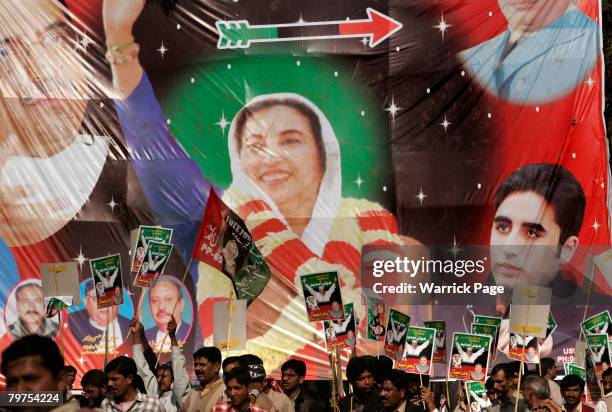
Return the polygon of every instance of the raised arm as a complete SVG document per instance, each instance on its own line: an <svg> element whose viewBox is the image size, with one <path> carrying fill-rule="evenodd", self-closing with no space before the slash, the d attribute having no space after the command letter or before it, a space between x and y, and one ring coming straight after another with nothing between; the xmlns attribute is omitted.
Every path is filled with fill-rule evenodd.
<svg viewBox="0 0 612 412"><path fill-rule="evenodd" d="M470 393L473 399L476 400L481 407L485 407L487 406L487 402L481 397L476 394L473 390L470 390Z"/></svg>
<svg viewBox="0 0 612 412"><path fill-rule="evenodd" d="M210 188L210 184L203 176L198 164L192 160L170 132L166 120L146 74L138 59L136 41L132 34L133 26L144 8L145 0L104 0L103 13L107 45L111 53L109 60L112 69L113 83L117 91L118 97L115 101L117 114L130 155L131 162L158 224L173 229L173 241L184 262L188 261L193 247ZM197 265L193 265L191 273L197 280Z"/></svg>
<svg viewBox="0 0 612 412"><path fill-rule="evenodd" d="M305 287L310 294L318 300L317 298L318 292L314 291L314 290L310 285L306 284Z"/></svg>
<svg viewBox="0 0 612 412"><path fill-rule="evenodd" d="M145 4L145 0L132 0L128 1L116 0L104 0L103 9L103 17L106 36L107 47L109 51L117 60L117 64L111 64L113 83L120 97L124 98L130 95L140 82L143 74L143 69L138 58L138 46L135 42L132 32L133 26L144 8ZM125 58L123 62L118 61L122 56Z"/></svg>
<svg viewBox="0 0 612 412"><path fill-rule="evenodd" d="M335 282L325 294L323 300L325 301L329 301L336 288L336 284Z"/></svg>
<svg viewBox="0 0 612 412"><path fill-rule="evenodd" d="M408 328L406 325L400 333L399 331L398 337L398 341L402 339L402 338L406 333Z"/></svg>
<svg viewBox="0 0 612 412"><path fill-rule="evenodd" d="M485 350L484 346L483 348L481 348L472 355L474 360L475 359L478 358Z"/></svg>
<svg viewBox="0 0 612 412"><path fill-rule="evenodd" d="M601 359L606 349L606 345L602 345L598 353L598 360L601 361Z"/></svg>
<svg viewBox="0 0 612 412"><path fill-rule="evenodd" d="M130 327L132 332L133 340L133 357L138 369L138 373L143 379L148 394L152 396L156 396L159 390L156 376L151 371L144 355L143 341L142 337L144 333L144 328L138 319L134 318L131 323Z"/></svg>
<svg viewBox="0 0 612 412"><path fill-rule="evenodd" d="M349 314L345 320L342 325L342 331L346 331L347 328L352 318L352 314Z"/></svg>
<svg viewBox="0 0 612 412"><path fill-rule="evenodd" d="M172 368L174 379L172 388L173 394L179 405L179 407L182 407L191 389L189 376L185 366L185 358L180 349L176 335L177 324L173 315L168 325L168 332L171 342L171 354Z"/></svg>
<svg viewBox="0 0 612 412"><path fill-rule="evenodd" d="M114 285L115 280L117 277L120 269L116 268L113 274L110 278L109 281L110 285Z"/></svg>
<svg viewBox="0 0 612 412"><path fill-rule="evenodd" d="M423 350L429 346L430 342L429 339L422 344L418 346L417 350L419 353Z"/></svg>
<svg viewBox="0 0 612 412"><path fill-rule="evenodd" d="M397 332L395 325L395 322L392 320L390 321L393 334L393 339L399 341L400 337L399 339Z"/></svg>
<svg viewBox="0 0 612 412"><path fill-rule="evenodd" d="M463 350L461 346L460 347L459 343L456 343L456 347L459 353L462 357L463 358L466 354Z"/></svg>

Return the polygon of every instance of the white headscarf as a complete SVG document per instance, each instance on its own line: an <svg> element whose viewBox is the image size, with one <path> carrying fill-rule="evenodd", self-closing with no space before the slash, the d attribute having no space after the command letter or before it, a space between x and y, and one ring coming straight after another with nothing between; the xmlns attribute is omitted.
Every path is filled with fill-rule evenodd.
<svg viewBox="0 0 612 412"><path fill-rule="evenodd" d="M329 236L330 231L338 211L341 199L341 162L338 142L330 123L321 110L309 100L300 95L292 93L278 93L257 96L248 103L246 107L268 100L292 100L303 104L311 109L318 116L321 127L321 137L325 154L325 169L311 218L300 239L308 246L311 251L319 256L322 255ZM254 183L241 167L236 135L237 114L231 122L228 138L228 147L231 164L231 169L233 180L229 190L256 197L263 200L280 220L287 224L286 220L272 200L263 190Z"/></svg>

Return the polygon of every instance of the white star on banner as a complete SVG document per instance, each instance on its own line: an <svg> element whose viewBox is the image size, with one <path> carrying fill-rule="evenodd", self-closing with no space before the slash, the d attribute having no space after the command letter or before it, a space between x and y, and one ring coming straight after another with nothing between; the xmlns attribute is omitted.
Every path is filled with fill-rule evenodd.
<svg viewBox="0 0 612 412"><path fill-rule="evenodd" d="M359 173L358 176L356 180L353 182L357 184L360 189L361 185L365 182L361 177Z"/></svg>
<svg viewBox="0 0 612 412"><path fill-rule="evenodd" d="M82 250L82 246L80 246L79 253L77 257L73 259L77 262L81 269L82 269L82 266L87 259L84 255Z"/></svg>
<svg viewBox="0 0 612 412"><path fill-rule="evenodd" d="M161 54L162 59L163 59L166 52L170 50L164 46L163 40L160 47L156 50Z"/></svg>
<svg viewBox="0 0 612 412"><path fill-rule="evenodd" d="M453 240L452 247L447 251L450 251L453 255L455 258L458 254L458 253L462 251L464 249L460 248L459 249L459 244L457 243L455 235L453 236Z"/></svg>
<svg viewBox="0 0 612 412"><path fill-rule="evenodd" d="M439 124L444 128L445 132L446 132L448 128L452 123L447 120L446 116L444 116L444 120Z"/></svg>
<svg viewBox="0 0 612 412"><path fill-rule="evenodd" d="M423 201L423 200L428 196L423 193L422 188L421 188L419 192L415 197L419 199L421 205L422 207Z"/></svg>
<svg viewBox="0 0 612 412"><path fill-rule="evenodd" d="M596 218L594 222L591 226L597 234L599 228L602 226L600 225Z"/></svg>
<svg viewBox="0 0 612 412"><path fill-rule="evenodd" d="M229 124L228 120L226 119L224 115L224 111L222 111L222 115L219 121L214 124L218 125L221 129L224 136L225 132L225 131Z"/></svg>
<svg viewBox="0 0 612 412"><path fill-rule="evenodd" d="M445 21L443 13L442 12L441 18L437 25L434 25L433 28L437 28L440 32L442 36L443 40L444 38L445 33L449 27L453 27Z"/></svg>
<svg viewBox="0 0 612 412"><path fill-rule="evenodd" d="M388 111L392 118L392 120L394 120L396 115L402 108L396 105L396 104L393 97L392 97L390 105L383 110Z"/></svg>
<svg viewBox="0 0 612 412"><path fill-rule="evenodd" d="M114 208L119 204L115 202L113 197L111 197L111 201L108 203L107 204L111 209L112 212L114 212Z"/></svg>
<svg viewBox="0 0 612 412"><path fill-rule="evenodd" d="M92 41L87 35L83 35L79 42L80 46L85 50L87 49L88 45L92 43Z"/></svg>
<svg viewBox="0 0 612 412"><path fill-rule="evenodd" d="M587 80L584 82L590 87L592 87L596 82L589 76Z"/></svg>

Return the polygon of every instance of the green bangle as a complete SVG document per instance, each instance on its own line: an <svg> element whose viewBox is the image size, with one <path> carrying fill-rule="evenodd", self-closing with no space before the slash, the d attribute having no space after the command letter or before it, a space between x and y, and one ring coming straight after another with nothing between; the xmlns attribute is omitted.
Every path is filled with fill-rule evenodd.
<svg viewBox="0 0 612 412"><path fill-rule="evenodd" d="M107 50L113 52L119 52L132 45L136 42L135 41L133 38L129 43L126 44L121 46L115 45L109 45L107 44L108 47Z"/></svg>

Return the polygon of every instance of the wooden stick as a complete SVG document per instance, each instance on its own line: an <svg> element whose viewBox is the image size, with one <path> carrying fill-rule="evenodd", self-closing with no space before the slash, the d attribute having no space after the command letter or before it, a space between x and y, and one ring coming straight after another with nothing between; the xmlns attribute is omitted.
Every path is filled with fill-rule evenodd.
<svg viewBox="0 0 612 412"><path fill-rule="evenodd" d="M108 349L109 341L108 343L109 331L110 310L107 306L106 311L106 317L105 338L105 343L104 364L105 367L108 363Z"/></svg>
<svg viewBox="0 0 612 412"><path fill-rule="evenodd" d="M589 304L590 301L590 297L595 277L595 262L593 258L592 263L592 268L593 280L590 280L589 286L587 294L587 299L583 315L583 322L585 321ZM583 334L583 328L581 327L578 341L581 341Z"/></svg>
<svg viewBox="0 0 612 412"><path fill-rule="evenodd" d="M523 373L525 352L526 340L526 336L523 332L522 336L523 340L521 356L521 360L518 379L517 389L515 395L516 400L515 403L514 412L517 412L518 408L519 398L520 389L521 385L521 377ZM528 313L529 315L529 310Z"/></svg>
<svg viewBox="0 0 612 412"><path fill-rule="evenodd" d="M448 374L446 374L445 378L446 394L447 400L446 400L449 412L450 411L451 411L450 394L448 380Z"/></svg>
<svg viewBox="0 0 612 412"><path fill-rule="evenodd" d="M422 374L419 373L420 382L420 386L422 387L424 386L423 383ZM421 399L422 405L423 405L423 409L425 410L427 409L426 406L424 399Z"/></svg>
<svg viewBox="0 0 612 412"><path fill-rule="evenodd" d="M233 294L233 290L230 290L230 295L228 303L228 331L226 345L226 358L229 357L230 344L231 340L231 336L232 316L232 306Z"/></svg>

